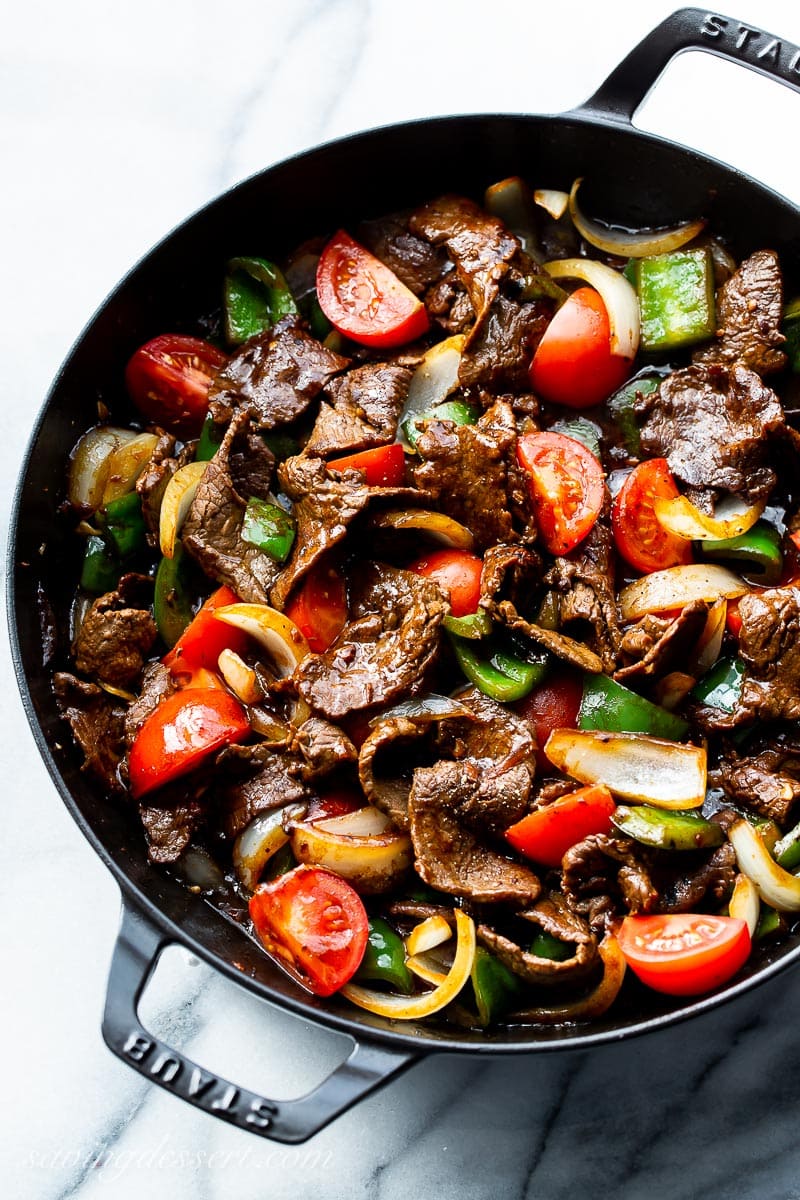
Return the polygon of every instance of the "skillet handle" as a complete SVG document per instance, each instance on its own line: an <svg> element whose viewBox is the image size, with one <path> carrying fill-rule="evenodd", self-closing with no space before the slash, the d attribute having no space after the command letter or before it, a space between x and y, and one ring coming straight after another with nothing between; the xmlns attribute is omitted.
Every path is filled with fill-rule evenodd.
<svg viewBox="0 0 800 1200"><path fill-rule="evenodd" d="M345 1110L422 1057L410 1051L354 1041L354 1048L348 1058L308 1094L296 1099L273 1101L205 1070L158 1039L144 1028L138 1016L138 1002L161 953L170 940L127 900L123 899L121 926L111 962L102 1031L105 1042L117 1056L151 1082L162 1087L208 1113L242 1129L279 1142L294 1144L307 1140Z"/></svg>
<svg viewBox="0 0 800 1200"><path fill-rule="evenodd" d="M630 124L636 111L671 60L680 53L692 49L702 50L746 67L800 91L800 47L770 34L751 24L699 8L683 8L673 13L646 36L625 58L591 97L573 111L584 116L593 116Z"/></svg>

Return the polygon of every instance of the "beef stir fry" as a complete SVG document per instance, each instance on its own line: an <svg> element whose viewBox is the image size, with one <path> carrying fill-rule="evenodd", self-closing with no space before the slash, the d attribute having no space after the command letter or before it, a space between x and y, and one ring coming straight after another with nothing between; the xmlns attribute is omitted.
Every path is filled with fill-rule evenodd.
<svg viewBox="0 0 800 1200"><path fill-rule="evenodd" d="M712 990L742 970L756 939L785 937L800 906L800 533L794 501L798 446L788 404L800 366L800 304L788 303L778 255L760 245L738 262L701 219L663 230L623 234L583 214L577 193L537 192L511 178L476 200L451 195L305 243L280 267L261 257L232 259L224 282L223 318L209 340L165 333L142 346L120 372L120 411L132 400L139 420L115 425L113 411L80 438L69 465L68 510L83 547L69 667L53 683L85 761L115 802L136 805L151 862L180 874L213 903L236 901L265 950L306 988L402 1021L434 1015L473 1025L592 1021L616 1002L627 966L643 985L679 997Z"/></svg>

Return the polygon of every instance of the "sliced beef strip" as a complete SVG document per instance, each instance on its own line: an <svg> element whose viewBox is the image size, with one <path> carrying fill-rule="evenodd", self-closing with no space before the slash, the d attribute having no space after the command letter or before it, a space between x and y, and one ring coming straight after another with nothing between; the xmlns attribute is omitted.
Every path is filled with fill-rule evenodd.
<svg viewBox="0 0 800 1200"><path fill-rule="evenodd" d="M293 317L287 317L277 323L273 328L246 341L214 379L209 390L209 399L213 410L235 412L242 408L250 413L255 429L270 430L293 421L303 414L311 402L333 377L348 366L349 360L322 345Z"/></svg>
<svg viewBox="0 0 800 1200"><path fill-rule="evenodd" d="M569 909L562 894L557 891L551 891L547 896L543 896L531 908L520 913L519 916L537 925L546 932L560 941L577 945L595 943L596 939L584 918Z"/></svg>
<svg viewBox="0 0 800 1200"><path fill-rule="evenodd" d="M182 529L183 545L208 576L231 587L244 602L267 603L270 589L280 573L280 567L272 557L242 539L242 529L247 501L253 496L263 499L269 494L274 459L261 439L252 433L247 411L241 411L235 415L214 458L208 464Z"/></svg>
<svg viewBox="0 0 800 1200"><path fill-rule="evenodd" d="M437 743L441 753L458 760L469 760L477 764L483 773L487 791L492 787L492 780L498 781L513 767L520 765L528 776L527 784L523 776L515 777L522 780L522 788L508 820L503 823L502 811L500 824L494 823L489 831L503 830L524 814L535 768L535 747L528 723L506 706L492 699L473 687L459 693L458 699L473 714L472 718L453 718L442 722L438 730Z"/></svg>
<svg viewBox="0 0 800 1200"><path fill-rule="evenodd" d="M704 903L719 907L729 899L732 893L738 868L734 848L729 842L725 842L693 868L687 868L685 863L668 870L663 861L654 871L654 878L660 894L658 912L694 912Z"/></svg>
<svg viewBox="0 0 800 1200"><path fill-rule="evenodd" d="M161 501L167 485L172 476L183 462L174 456L176 440L171 434L160 432L159 438L149 461L138 477L135 486L141 501L142 513L150 545L156 545L158 537Z"/></svg>
<svg viewBox="0 0 800 1200"><path fill-rule="evenodd" d="M494 609L499 618L511 629L530 639L560 659L581 670L595 674L601 673L604 668L602 658L583 643L561 632L548 629L528 621L519 615L511 601L501 601Z"/></svg>
<svg viewBox="0 0 800 1200"><path fill-rule="evenodd" d="M562 860L562 888L567 905L571 910L587 917L591 930L601 933L613 917L619 913L633 914L657 911L659 896L651 877L650 856L628 839L599 834L590 836L569 849Z"/></svg>
<svg viewBox="0 0 800 1200"><path fill-rule="evenodd" d="M503 599L507 599L518 608L526 601L539 581L541 573L541 560L536 553L520 544L498 543L488 548L484 554L480 582L480 605L491 612L494 605Z"/></svg>
<svg viewBox="0 0 800 1200"><path fill-rule="evenodd" d="M445 251L409 231L408 214L391 214L385 217L362 223L358 230L358 240L369 248L373 254L389 267L400 280L416 295L420 296L430 287L440 280L448 265L448 260Z"/></svg>
<svg viewBox="0 0 800 1200"><path fill-rule="evenodd" d="M301 756L271 744L258 744L251 746L233 745L225 748L217 757L215 799L219 822L223 832L229 839L234 839L261 813L293 804L305 804L311 797L312 793L302 779L305 764Z"/></svg>
<svg viewBox="0 0 800 1200"><path fill-rule="evenodd" d="M425 307L430 316L450 335L467 333L474 323L475 314L466 289L453 268L440 281L432 286L425 295Z"/></svg>
<svg viewBox="0 0 800 1200"><path fill-rule="evenodd" d="M307 783L327 775L340 768L357 762L359 756L355 745L343 730L336 725L312 715L298 728L294 737L292 748L298 750L304 761L304 765L301 769L301 776Z"/></svg>
<svg viewBox="0 0 800 1200"><path fill-rule="evenodd" d="M684 606L680 614L672 620L649 614L625 631L620 644L620 656L626 664L614 673L614 678L621 682L634 678L647 678L660 677L685 665L688 653L702 633L707 619L708 605L703 600L696 600Z"/></svg>
<svg viewBox="0 0 800 1200"><path fill-rule="evenodd" d="M448 608L436 584L414 573L378 563L363 563L352 574L350 599L350 619L335 642L324 654L308 656L294 672L293 683L298 692L315 710L332 721L352 712L387 703L422 686L426 671L437 653L440 635L439 626Z"/></svg>
<svg viewBox="0 0 800 1200"><path fill-rule="evenodd" d="M105 594L94 601L82 621L73 649L74 665L79 672L111 686L126 689L135 685L141 676L145 661L156 639L158 631L148 604L152 595L152 581L144 577L128 575L122 578L116 591Z"/></svg>
<svg viewBox="0 0 800 1200"><path fill-rule="evenodd" d="M421 761L416 751L428 734L427 727L407 718L395 716L378 721L360 747L358 759L360 783L367 800L389 816L398 829L407 830L409 826L408 803L414 771Z"/></svg>
<svg viewBox="0 0 800 1200"><path fill-rule="evenodd" d="M390 443L395 440L399 418L405 402L412 374L408 367L395 363L365 363L332 380L323 394L317 419L305 449L306 454L325 456L354 452Z"/></svg>
<svg viewBox="0 0 800 1200"><path fill-rule="evenodd" d="M130 748L141 727L162 700L173 693L177 686L170 670L160 662L154 661L146 665L143 674L139 694L135 701L130 704L125 714L124 724L126 745Z"/></svg>
<svg viewBox="0 0 800 1200"><path fill-rule="evenodd" d="M512 411L506 402L498 401L484 413L475 425L455 425L452 421L434 420L429 421L416 444L420 462L414 470L414 481L418 487L429 491L443 512L467 526L474 536L479 551L500 542L513 542L519 537L513 526L507 498L508 474L506 461L516 441L516 427Z"/></svg>
<svg viewBox="0 0 800 1200"><path fill-rule="evenodd" d="M521 907L535 902L541 890L539 879L528 867L515 863L484 843L473 830L477 810L483 809L482 774L474 762L440 762L433 766L416 770L409 800L410 830L416 858L416 869L423 880L435 888L482 903L502 902ZM494 789L491 801L496 811L502 809L503 801ZM512 768L505 777L519 775L521 768Z"/></svg>
<svg viewBox="0 0 800 1200"><path fill-rule="evenodd" d="M197 831L204 825L206 817L206 805L198 799L191 797L181 799L171 804L140 803L139 812L147 842L149 860L156 864L169 864L178 860L186 849Z"/></svg>
<svg viewBox="0 0 800 1200"><path fill-rule="evenodd" d="M59 706L84 756L83 767L98 779L105 790L114 793L123 793L125 789L118 773L125 753L124 730L125 705L94 683L86 682L66 672L57 672L54 677L53 685Z"/></svg>
<svg viewBox="0 0 800 1200"><path fill-rule="evenodd" d="M492 393L507 392L526 392L530 386L530 366L535 350L552 318L553 306L551 302L538 300L524 303L500 293L494 300L477 330L469 336L459 367L459 383L466 388L479 386Z"/></svg>
<svg viewBox="0 0 800 1200"><path fill-rule="evenodd" d="M759 250L747 258L720 289L717 295L717 329L715 342L694 352L693 361L701 363L741 363L760 375L780 370L786 365L786 354L779 348L786 342L781 330L783 311L783 280L778 256L773 250Z"/></svg>
<svg viewBox="0 0 800 1200"><path fill-rule="evenodd" d="M792 720L800 719L800 588L789 586L746 595L738 602L742 625L739 637L739 654L745 665L741 696L735 712L735 719Z"/></svg>
<svg viewBox="0 0 800 1200"><path fill-rule="evenodd" d="M616 669L621 639L616 601L615 574L616 557L610 523L602 513L587 536L569 556L556 558L554 566L544 580L559 593L559 610L560 626L568 626L574 621L589 623L593 631L593 648L601 660L605 671L610 674Z"/></svg>
<svg viewBox="0 0 800 1200"><path fill-rule="evenodd" d="M549 986L582 981L591 973L597 958L597 944L595 938L576 944L574 955L561 961L538 956L522 948L517 942L486 924L478 924L476 932L480 942L513 972L527 983L538 986Z"/></svg>
<svg viewBox="0 0 800 1200"><path fill-rule="evenodd" d="M783 732L766 739L760 739L756 746L748 747L749 753L741 756L732 749L722 757L714 779L722 788L732 803L745 806L752 811L783 825L788 821L800 796L800 741Z"/></svg>
<svg viewBox="0 0 800 1200"><path fill-rule="evenodd" d="M776 474L768 462L770 436L784 431L784 415L780 400L756 373L737 363L729 367L705 362L680 369L665 377L655 391L638 397L635 403L637 415L644 418L640 431L642 451L646 457L665 457L674 476L691 488L727 490L741 496L751 503L767 499L776 482Z"/></svg>

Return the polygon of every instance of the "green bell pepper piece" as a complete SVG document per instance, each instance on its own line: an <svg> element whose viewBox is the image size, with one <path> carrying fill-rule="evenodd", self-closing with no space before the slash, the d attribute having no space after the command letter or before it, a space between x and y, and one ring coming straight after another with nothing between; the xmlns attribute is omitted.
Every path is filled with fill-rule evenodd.
<svg viewBox="0 0 800 1200"><path fill-rule="evenodd" d="M209 415L205 417L195 453L195 461L211 461L218 449L224 435L224 429L214 419Z"/></svg>
<svg viewBox="0 0 800 1200"><path fill-rule="evenodd" d="M530 953L538 957L560 962L565 961L573 956L575 952L573 945L564 942L543 929L538 931L530 946Z"/></svg>
<svg viewBox="0 0 800 1200"><path fill-rule="evenodd" d="M636 282L641 318L641 347L647 351L664 351L706 340L714 334L716 324L713 261L708 248L679 250L636 260Z"/></svg>
<svg viewBox="0 0 800 1200"><path fill-rule="evenodd" d="M755 582L769 586L778 582L783 570L782 538L777 529L767 521L759 520L750 530L736 537L727 539L699 541L693 544L701 557L708 560L736 563L741 573Z"/></svg>
<svg viewBox="0 0 800 1200"><path fill-rule="evenodd" d="M521 981L506 965L482 946L478 946L476 952L471 972L471 980L478 1012L479 1021L482 1027L490 1025L518 1004L522 993Z"/></svg>
<svg viewBox="0 0 800 1200"><path fill-rule="evenodd" d="M191 560L185 553L179 540L175 545L173 558L162 557L156 573L154 588L154 617L161 639L170 650L191 622L194 616L190 594Z"/></svg>
<svg viewBox="0 0 800 1200"><path fill-rule="evenodd" d="M304 307L306 319L308 320L311 333L317 340L322 341L331 333L333 327L325 315L319 303L315 290L308 298Z"/></svg>
<svg viewBox="0 0 800 1200"><path fill-rule="evenodd" d="M87 539L80 579L80 586L86 591L94 595L99 596L114 590L118 583L121 572L121 563L102 537L94 535Z"/></svg>
<svg viewBox="0 0 800 1200"><path fill-rule="evenodd" d="M228 263L224 289L225 328L228 340L233 344L238 344L272 327L282 317L297 313L297 307L282 272L267 260L255 257L236 257Z"/></svg>
<svg viewBox="0 0 800 1200"><path fill-rule="evenodd" d="M243 540L255 546L278 562L283 562L290 554L296 533L296 523L294 517L279 506L255 497L247 502L242 529Z"/></svg>
<svg viewBox="0 0 800 1200"><path fill-rule="evenodd" d="M301 446L297 439L288 434L272 431L261 435L263 440L278 462L300 454Z"/></svg>
<svg viewBox="0 0 800 1200"><path fill-rule="evenodd" d="M492 634L493 625L491 617L485 609L479 608L476 612L460 617L450 615L444 616L443 625L448 631L461 637L473 640L482 639Z"/></svg>
<svg viewBox="0 0 800 1200"><path fill-rule="evenodd" d="M618 805L611 817L612 824L624 834L645 845L668 850L688 851L721 845L724 839L722 827L696 813L663 810L653 806L643 804L633 807Z"/></svg>
<svg viewBox="0 0 800 1200"><path fill-rule="evenodd" d="M800 297L796 297L784 308L782 331L786 340L783 346L783 350L787 355L790 368L794 373L800 373Z"/></svg>
<svg viewBox="0 0 800 1200"><path fill-rule="evenodd" d="M690 694L693 699L707 706L717 708L730 713L734 711L741 695L744 665L739 658L725 658L718 661L697 683Z"/></svg>
<svg viewBox="0 0 800 1200"><path fill-rule="evenodd" d="M461 400L443 401L436 406L421 413L409 415L402 425L401 432L411 448L415 450L422 431L417 424L431 420L448 420L457 425L473 424L479 419L480 409L475 405Z"/></svg>
<svg viewBox="0 0 800 1200"><path fill-rule="evenodd" d="M605 675L585 675L582 699L578 717L578 728L582 730L601 730L611 732L638 732L672 740L681 740L688 732L688 724L684 719L644 698Z"/></svg>
<svg viewBox="0 0 800 1200"><path fill-rule="evenodd" d="M799 823L775 843L773 854L778 864L786 870L794 870L800 866L800 824Z"/></svg>
<svg viewBox="0 0 800 1200"><path fill-rule="evenodd" d="M544 651L532 648L528 660L509 651L503 643L493 639L481 644L479 651L470 640L448 633L460 668L471 682L484 694L495 700L506 703L521 699L544 680L549 668L550 658Z"/></svg>
<svg viewBox="0 0 800 1200"><path fill-rule="evenodd" d="M405 946L402 937L381 917L370 917L367 946L355 977L360 981L376 981L388 984L396 993L409 994L413 987L413 977L406 963Z"/></svg>
<svg viewBox="0 0 800 1200"><path fill-rule="evenodd" d="M607 400L607 406L612 419L622 435L627 452L637 458L641 456L640 432L634 406L638 395L646 395L656 390L660 382L660 375L648 375L633 378L627 382Z"/></svg>
<svg viewBox="0 0 800 1200"><path fill-rule="evenodd" d="M555 432L570 437L584 445L596 458L601 459L601 429L593 422L583 417L576 417L557 421L549 428L549 432Z"/></svg>
<svg viewBox="0 0 800 1200"><path fill-rule="evenodd" d="M762 901L757 925L754 935L754 940L759 941L776 935L784 931L786 926L786 920L782 913L767 905Z"/></svg>
<svg viewBox="0 0 800 1200"><path fill-rule="evenodd" d="M286 843L268 858L266 865L261 877L261 882L271 882L293 869L298 865L290 843Z"/></svg>
<svg viewBox="0 0 800 1200"><path fill-rule="evenodd" d="M140 497L136 491L132 491L106 504L99 518L101 522L108 545L122 560L145 549L146 545L146 529L142 512Z"/></svg>

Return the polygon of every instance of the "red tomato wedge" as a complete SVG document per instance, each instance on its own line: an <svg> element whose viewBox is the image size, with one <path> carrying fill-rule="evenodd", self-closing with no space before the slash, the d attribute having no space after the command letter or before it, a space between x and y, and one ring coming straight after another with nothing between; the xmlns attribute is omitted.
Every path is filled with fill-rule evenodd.
<svg viewBox="0 0 800 1200"><path fill-rule="evenodd" d="M316 277L317 297L324 314L338 331L360 344L382 348L399 346L422 336L429 329L429 320L423 302L401 282L394 272L341 229L325 246L319 260Z"/></svg>
<svg viewBox="0 0 800 1200"><path fill-rule="evenodd" d="M195 768L213 752L227 744L240 741L250 733L250 726L244 709L229 693L221 689L187 688L178 691L162 700L140 728L129 753L129 771L131 791L135 799L163 785Z"/></svg>
<svg viewBox="0 0 800 1200"><path fill-rule="evenodd" d="M506 840L523 855L549 867L558 867L568 849L590 835L610 833L612 816L616 805L608 789L600 785L592 785L573 792L540 809L533 811L505 831Z"/></svg>
<svg viewBox="0 0 800 1200"><path fill-rule="evenodd" d="M317 564L308 574L286 608L286 615L302 631L313 653L323 653L330 646L342 630L347 619L347 598L344 578L331 566Z"/></svg>
<svg viewBox="0 0 800 1200"><path fill-rule="evenodd" d="M609 397L627 378L631 369L631 360L611 353L609 320L602 298L592 287L580 287L566 300L548 326L535 352L530 371L531 386L538 395L549 401L575 408L583 408L598 404Z"/></svg>
<svg viewBox="0 0 800 1200"><path fill-rule="evenodd" d="M256 932L267 950L308 989L318 996L330 996L348 981L360 965L368 939L368 919L362 900L343 878L321 868L303 865L285 874L274 882L260 885L251 898L249 908Z"/></svg>
<svg viewBox="0 0 800 1200"><path fill-rule="evenodd" d="M639 915L625 917L617 932L618 944L626 961L641 982L657 991L672 995L692 995L707 992L728 980L744 963L749 956L751 940L747 924L741 919L709 914L682 913L650 916Z"/></svg>
<svg viewBox="0 0 800 1200"><path fill-rule="evenodd" d="M227 356L215 346L196 338L183 335L165 334L150 340L136 351L127 364L125 375L127 389L136 407L147 420L184 437L198 436L207 412L209 386L213 375L227 363Z"/></svg>
<svg viewBox="0 0 800 1200"><path fill-rule="evenodd" d="M602 464L581 442L562 434L551 432L525 434L517 441L517 460L528 476L530 492L539 533L547 550L554 555L565 555L586 537L595 523L603 505L605 494L605 480Z"/></svg>
<svg viewBox="0 0 800 1200"><path fill-rule="evenodd" d="M465 616L476 612L479 606L481 573L483 565L482 559L468 552L455 549L443 549L431 553L409 565L408 569L418 574L434 580L449 597L452 615L456 617Z"/></svg>
<svg viewBox="0 0 800 1200"><path fill-rule="evenodd" d="M583 677L579 672L567 668L559 669L514 706L518 714L526 720L531 728L537 744L536 757L540 769L548 774L553 766L544 754L543 748L554 729L563 728L576 728L583 694Z"/></svg>
<svg viewBox="0 0 800 1200"><path fill-rule="evenodd" d="M239 599L232 589L223 585L207 599L172 649L165 656L163 661L180 683L180 677L184 677L189 687L197 672L204 670L216 672L219 655L226 648L241 654L248 645L249 637L245 632L215 619L213 613L215 609L238 603Z"/></svg>
<svg viewBox="0 0 800 1200"><path fill-rule="evenodd" d="M364 472L365 480L368 486L377 486L396 487L403 483L405 472L405 456L403 448L399 443L378 447L329 461L327 467L340 472L350 469L355 469Z"/></svg>
<svg viewBox="0 0 800 1200"><path fill-rule="evenodd" d="M612 525L615 543L620 554L632 567L645 574L692 562L691 541L677 536L662 526L656 517L654 506L655 500L675 498L679 493L666 459L660 458L641 462L627 477L615 499L612 509Z"/></svg>

